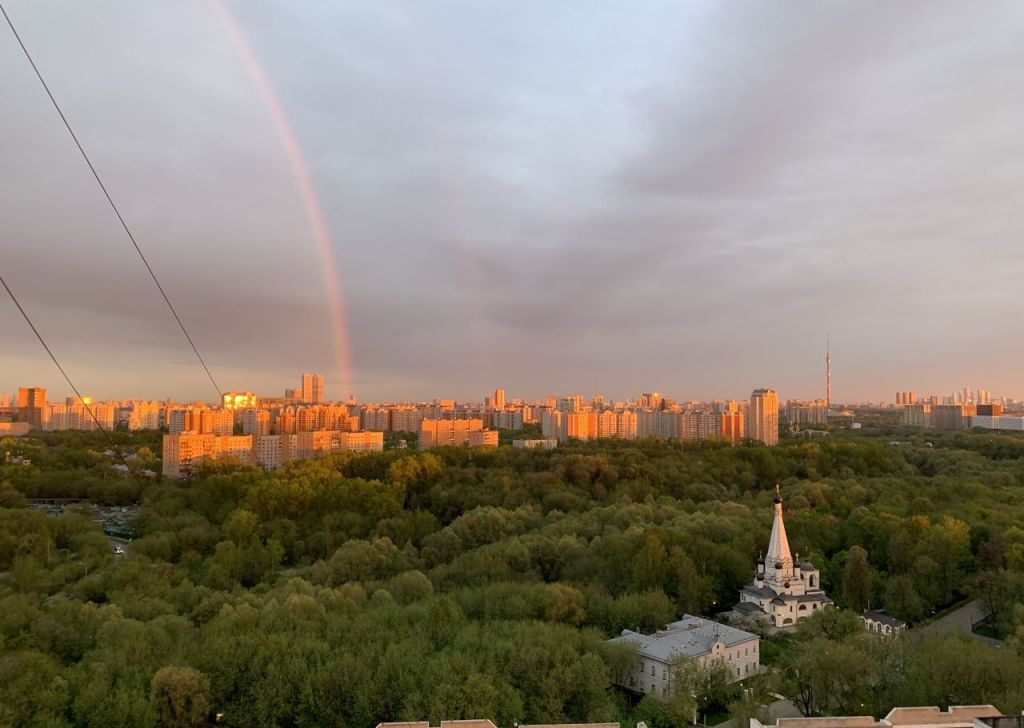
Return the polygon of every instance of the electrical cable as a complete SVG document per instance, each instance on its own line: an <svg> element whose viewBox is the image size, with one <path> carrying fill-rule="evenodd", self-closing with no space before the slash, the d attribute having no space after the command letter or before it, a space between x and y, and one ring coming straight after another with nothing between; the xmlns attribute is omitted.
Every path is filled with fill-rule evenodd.
<svg viewBox="0 0 1024 728"><path fill-rule="evenodd" d="M221 401L223 393L176 310L111 195L74 131L69 121L54 96L27 48L16 29L2 2L0 2L0 10L29 63L67 130L121 225L131 242L197 358L217 392L217 403Z"/></svg>
<svg viewBox="0 0 1024 728"><path fill-rule="evenodd" d="M57 368L90 416L93 421L104 436L116 456L127 469L132 478L141 486L143 484L129 464L119 448L114 442L107 429L101 424L92 408L86 403L84 398L56 357L1 274L0 282L19 311Z"/></svg>

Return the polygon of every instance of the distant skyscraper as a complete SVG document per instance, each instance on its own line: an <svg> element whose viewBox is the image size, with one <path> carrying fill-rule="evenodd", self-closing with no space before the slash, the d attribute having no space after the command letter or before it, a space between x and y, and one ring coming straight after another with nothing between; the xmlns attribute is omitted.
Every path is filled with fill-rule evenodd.
<svg viewBox="0 0 1024 728"><path fill-rule="evenodd" d="M495 390L493 405L495 409L501 410L505 408L505 391L499 388Z"/></svg>
<svg viewBox="0 0 1024 728"><path fill-rule="evenodd" d="M752 392L748 407L747 429L749 438L763 442L768 445L776 445L778 441L778 396L774 389L757 389Z"/></svg>
<svg viewBox="0 0 1024 728"><path fill-rule="evenodd" d="M42 415L46 400L46 389L41 387L31 387L27 388L19 388L18 395L18 421L29 423L33 429L40 429L42 425Z"/></svg>
<svg viewBox="0 0 1024 728"><path fill-rule="evenodd" d="M582 397L579 395L570 395L559 399L558 401L557 410L568 413L576 412L580 411L582 404Z"/></svg>
<svg viewBox="0 0 1024 728"><path fill-rule="evenodd" d="M319 403L324 401L324 387L323 376L320 374L313 374L303 373L301 379L300 398L303 403Z"/></svg>

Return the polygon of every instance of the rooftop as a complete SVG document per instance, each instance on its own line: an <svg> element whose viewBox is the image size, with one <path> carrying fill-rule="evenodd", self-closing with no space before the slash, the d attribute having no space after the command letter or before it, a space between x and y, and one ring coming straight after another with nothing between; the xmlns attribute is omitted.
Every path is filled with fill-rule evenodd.
<svg viewBox="0 0 1024 728"><path fill-rule="evenodd" d="M646 635L625 629L620 636L609 642L631 642L636 644L640 655L668 663L680 657L699 657L711 652L716 642L720 642L726 647L756 639L757 635L710 620L685 614L682 619L669 625L652 635Z"/></svg>
<svg viewBox="0 0 1024 728"><path fill-rule="evenodd" d="M467 720L441 720L438 728L496 728L495 724L489 719L469 719ZM618 723L576 723L572 724L530 724L520 725L519 728L620 728ZM376 728L431 728L428 721L418 721L414 722L395 722L378 724Z"/></svg>
<svg viewBox="0 0 1024 728"><path fill-rule="evenodd" d="M862 619L873 621L882 624L888 625L895 628L905 627L907 625L900 620L887 614L883 611L867 610L861 614Z"/></svg>
<svg viewBox="0 0 1024 728"><path fill-rule="evenodd" d="M991 705L975 705L971 706L952 706L944 711L935 706L915 707L895 707L883 718L877 720L870 716L793 718L779 718L776 724L763 724L755 720L750 721L751 728L977 728L977 720L984 718L993 718L1001 715L1001 711Z"/></svg>

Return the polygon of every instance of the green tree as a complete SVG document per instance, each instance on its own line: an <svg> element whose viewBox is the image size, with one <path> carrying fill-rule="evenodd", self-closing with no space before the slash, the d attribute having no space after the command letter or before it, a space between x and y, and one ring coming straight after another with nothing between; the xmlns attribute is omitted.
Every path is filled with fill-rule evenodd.
<svg viewBox="0 0 1024 728"><path fill-rule="evenodd" d="M151 682L150 700L154 707L161 725L171 728L187 728L204 724L210 709L210 682L204 675L194 668L177 666L165 666L155 672Z"/></svg>
<svg viewBox="0 0 1024 728"><path fill-rule="evenodd" d="M554 622L562 622L573 625L580 625L586 618L584 595L578 589L562 584L549 584L545 586L543 597L544 615L546 620Z"/></svg>
<svg viewBox="0 0 1024 728"><path fill-rule="evenodd" d="M842 573L842 590L843 598L847 606L857 612L867 609L871 602L873 587L873 571L869 563L867 552L858 545L854 545L847 553Z"/></svg>

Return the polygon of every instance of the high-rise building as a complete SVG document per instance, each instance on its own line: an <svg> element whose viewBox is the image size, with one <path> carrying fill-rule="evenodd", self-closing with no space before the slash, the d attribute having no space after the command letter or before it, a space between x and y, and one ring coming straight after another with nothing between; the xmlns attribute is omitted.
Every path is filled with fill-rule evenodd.
<svg viewBox="0 0 1024 728"><path fill-rule="evenodd" d="M347 432L327 430L319 430L310 432L297 432L297 453L299 457L311 457L316 455L334 452L351 451L365 452L370 451L380 453L383 449L383 432Z"/></svg>
<svg viewBox="0 0 1024 728"><path fill-rule="evenodd" d="M89 430L93 429L94 425L90 412L94 411L92 398L88 396L80 397L70 397L66 398L66 415L64 427L70 430Z"/></svg>
<svg viewBox="0 0 1024 728"><path fill-rule="evenodd" d="M917 403L913 404L903 405L903 422L905 425L919 427L932 427L932 410L935 405L928 403Z"/></svg>
<svg viewBox="0 0 1024 728"><path fill-rule="evenodd" d="M597 438L602 439L617 437L618 431L618 421L616 413L611 410L607 410L596 415L597 423Z"/></svg>
<svg viewBox="0 0 1024 728"><path fill-rule="evenodd" d="M448 445L459 445L468 444L470 432L483 430L483 423L481 419L422 419L419 424L419 449L424 450L434 447Z"/></svg>
<svg viewBox="0 0 1024 728"><path fill-rule="evenodd" d="M160 417L162 408L159 402L151 401L133 402L133 404L128 426L129 430L150 429L159 429L160 425Z"/></svg>
<svg viewBox="0 0 1024 728"><path fill-rule="evenodd" d="M497 447L499 444L499 433L495 430L485 430L471 431L468 436L468 440L467 444L471 447Z"/></svg>
<svg viewBox="0 0 1024 728"><path fill-rule="evenodd" d="M324 383L322 374L315 374L303 373L301 377L301 386L299 392L299 398L304 403L311 403L313 404L323 402L324 394Z"/></svg>
<svg viewBox="0 0 1024 728"><path fill-rule="evenodd" d="M50 403L43 409L42 426L43 429L49 431L67 430L67 405L62 403Z"/></svg>
<svg viewBox="0 0 1024 728"><path fill-rule="evenodd" d="M580 411L582 404L582 397L579 395L572 395L564 397L558 399L557 410L568 413L576 412Z"/></svg>
<svg viewBox="0 0 1024 728"><path fill-rule="evenodd" d="M190 474L200 461L231 458L247 464L253 460L253 436L240 436L188 433L163 435L162 474L167 478L179 478Z"/></svg>
<svg viewBox="0 0 1024 728"><path fill-rule="evenodd" d="M30 387L26 388L19 388L18 395L18 421L29 423L33 429L40 429L42 425L43 410L46 403L46 389L42 387Z"/></svg>
<svg viewBox="0 0 1024 728"><path fill-rule="evenodd" d="M912 391L896 392L896 405L910 405L918 403L918 398L916 393Z"/></svg>
<svg viewBox="0 0 1024 728"><path fill-rule="evenodd" d="M361 429L365 431L390 431L392 426L391 423L391 409L384 407L367 407L361 413Z"/></svg>
<svg viewBox="0 0 1024 728"><path fill-rule="evenodd" d="M491 427L496 429L513 430L519 430L523 429L524 423L523 411L519 410L501 411L493 413L491 420Z"/></svg>
<svg viewBox="0 0 1024 728"><path fill-rule="evenodd" d="M563 419L566 437L582 440L596 439L598 436L598 416L592 412L569 412L564 414Z"/></svg>
<svg viewBox="0 0 1024 728"><path fill-rule="evenodd" d="M738 411L727 411L718 414L719 420L719 434L733 445L739 445L743 439L745 430L744 415Z"/></svg>
<svg viewBox="0 0 1024 728"><path fill-rule="evenodd" d="M656 392L652 392L650 393L644 393L638 396L637 401L637 406L643 408L658 410L663 408L665 400L664 396Z"/></svg>
<svg viewBox="0 0 1024 728"><path fill-rule="evenodd" d="M505 407L505 390L498 388L500 389L496 389L493 401L493 405L495 409L499 410L503 410Z"/></svg>
<svg viewBox="0 0 1024 728"><path fill-rule="evenodd" d="M251 392L225 392L222 396L224 408L242 410L257 407L257 397Z"/></svg>
<svg viewBox="0 0 1024 728"><path fill-rule="evenodd" d="M622 439L627 439L631 440L637 438L637 417L635 412L628 411L624 411L617 414L617 436Z"/></svg>
<svg viewBox="0 0 1024 728"><path fill-rule="evenodd" d="M786 404L786 419L790 426L827 425L828 406L825 400L813 400L809 401L789 400Z"/></svg>
<svg viewBox="0 0 1024 728"><path fill-rule="evenodd" d="M720 426L720 417L710 412L689 412L678 415L678 438L682 440L697 441L702 441L719 434L718 430Z"/></svg>
<svg viewBox="0 0 1024 728"><path fill-rule="evenodd" d="M242 419L242 435L253 435L259 437L264 437L270 435L270 410L249 408L244 411Z"/></svg>
<svg viewBox="0 0 1024 728"><path fill-rule="evenodd" d="M748 405L747 431L749 439L758 440L768 445L778 445L778 396L774 389L755 389L752 393Z"/></svg>
<svg viewBox="0 0 1024 728"><path fill-rule="evenodd" d="M976 413L976 406L964 404L933 406L931 410L931 426L936 429L955 430L961 430L969 428L971 419Z"/></svg>

